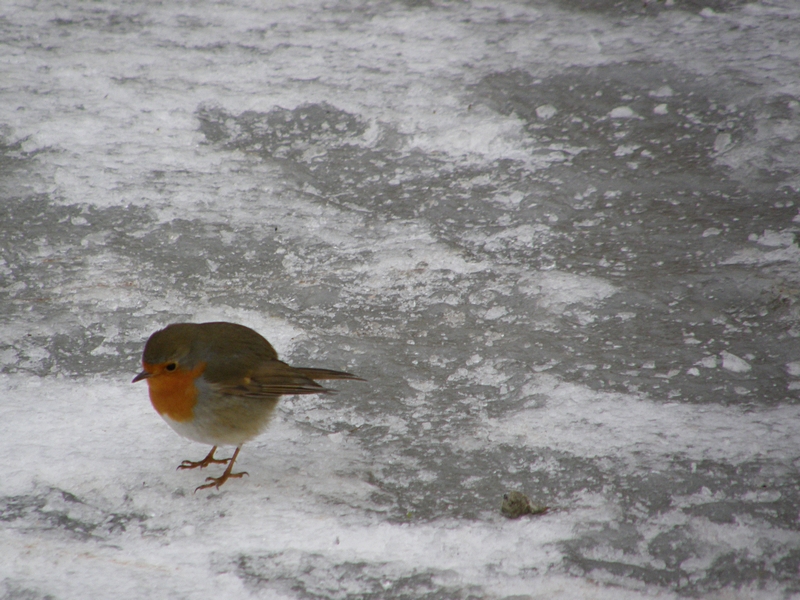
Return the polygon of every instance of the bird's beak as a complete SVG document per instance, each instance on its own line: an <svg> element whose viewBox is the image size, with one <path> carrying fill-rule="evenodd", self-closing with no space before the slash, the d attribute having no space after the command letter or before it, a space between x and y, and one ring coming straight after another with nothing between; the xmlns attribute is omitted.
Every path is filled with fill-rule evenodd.
<svg viewBox="0 0 800 600"><path fill-rule="evenodd" d="M148 378L153 374L147 371L143 371L137 375L132 381L132 383L135 383L141 380Z"/></svg>

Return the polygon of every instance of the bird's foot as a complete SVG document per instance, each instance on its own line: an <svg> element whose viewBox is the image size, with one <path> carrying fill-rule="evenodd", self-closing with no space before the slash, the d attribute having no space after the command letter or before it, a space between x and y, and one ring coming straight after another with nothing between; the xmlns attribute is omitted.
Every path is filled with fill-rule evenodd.
<svg viewBox="0 0 800 600"><path fill-rule="evenodd" d="M240 478L245 475L250 475L246 472L230 473L226 471L222 476L218 477L207 477L206 479L209 483L204 484L199 486L195 489L195 493L199 490L214 487L218 489L230 478Z"/></svg>
<svg viewBox="0 0 800 600"><path fill-rule="evenodd" d="M233 455L228 461L228 465L223 474L219 477L207 477L206 480L208 483L199 486L195 489L195 493L199 490L214 487L218 489L230 478L240 478L245 475L248 475L248 472L232 473L232 469L241 447L237 447ZM209 456L213 455L213 449Z"/></svg>
<svg viewBox="0 0 800 600"><path fill-rule="evenodd" d="M204 468L211 464L226 464L232 459L215 459L214 455L217 448L215 445L208 455L200 461L194 461L184 460L177 468L178 470L200 468Z"/></svg>

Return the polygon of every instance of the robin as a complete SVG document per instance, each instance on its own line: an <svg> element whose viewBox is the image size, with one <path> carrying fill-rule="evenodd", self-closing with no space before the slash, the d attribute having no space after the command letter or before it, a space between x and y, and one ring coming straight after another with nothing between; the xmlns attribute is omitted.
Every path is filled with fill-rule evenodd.
<svg viewBox="0 0 800 600"><path fill-rule="evenodd" d="M177 433L192 440L213 446L206 458L196 462L185 459L177 469L204 468L213 463L228 465L221 477L206 477L206 483L195 490L221 486L230 478L241 478L246 472L233 473L232 468L243 444L265 430L281 395L327 393L335 391L323 387L314 381L336 379L363 380L349 373L325 369L293 367L279 360L276 351L264 337L248 327L228 322L211 322L202 324L186 323L172 324L152 334L146 343L142 359L143 370L131 382L147 380L151 402L154 408ZM230 459L217 459L214 455L219 445L234 445L236 449Z"/></svg>

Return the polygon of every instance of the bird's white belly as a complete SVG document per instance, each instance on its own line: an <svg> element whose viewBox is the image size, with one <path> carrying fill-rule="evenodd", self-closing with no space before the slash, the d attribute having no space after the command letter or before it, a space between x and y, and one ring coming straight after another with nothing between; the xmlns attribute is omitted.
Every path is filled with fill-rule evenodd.
<svg viewBox="0 0 800 600"><path fill-rule="evenodd" d="M230 397L226 398L217 398L216 402L200 402L194 407L192 420L178 421L165 414L160 416L180 435L191 440L210 445L231 445L240 446L266 429L278 399L271 401L249 402Z"/></svg>
<svg viewBox="0 0 800 600"><path fill-rule="evenodd" d="M222 445L232 443L238 445L236 442L224 442L214 436L209 435L209 432L204 428L198 426L196 420L186 421L177 421L164 414L160 415L172 429L180 435L191 440L206 444L215 445Z"/></svg>

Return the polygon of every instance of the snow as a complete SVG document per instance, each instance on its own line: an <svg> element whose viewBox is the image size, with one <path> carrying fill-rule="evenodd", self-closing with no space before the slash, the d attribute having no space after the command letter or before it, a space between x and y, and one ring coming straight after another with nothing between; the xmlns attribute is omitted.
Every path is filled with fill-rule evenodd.
<svg viewBox="0 0 800 600"><path fill-rule="evenodd" d="M98 2L79 4L18 1L0 6L0 451L6 459L0 484L0 596L11 598L631 598L788 598L800 595L800 438L800 7L792 0L689 2L400 2ZM193 491L214 470L176 471L182 459L201 459L209 449L176 436L150 407L144 383L132 385L146 337L169 322L229 320L261 331L290 364L350 370L368 381L338 383L336 396L285 397L269 430L244 447L236 464L250 474L217 490ZM508 520L500 512L502 496L511 489L551 507L545 514Z"/></svg>

